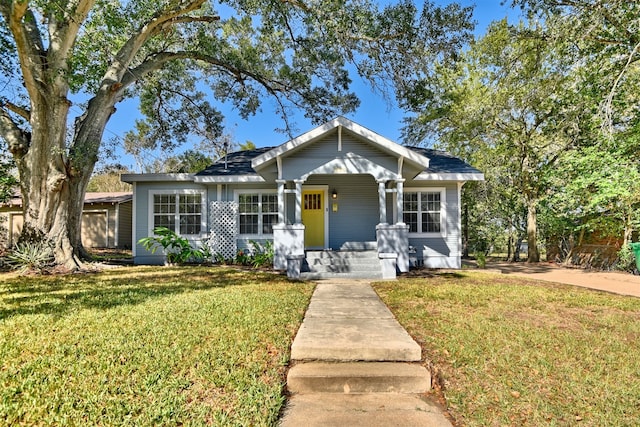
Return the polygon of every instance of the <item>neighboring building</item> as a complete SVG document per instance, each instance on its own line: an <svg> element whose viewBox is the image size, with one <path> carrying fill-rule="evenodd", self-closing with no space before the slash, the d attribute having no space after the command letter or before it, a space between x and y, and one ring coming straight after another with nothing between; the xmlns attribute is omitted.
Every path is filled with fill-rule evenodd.
<svg viewBox="0 0 640 427"><path fill-rule="evenodd" d="M411 263L437 268L461 268L461 242L460 195L464 182L484 179L482 173L457 158L440 151L402 146L343 117L339 117L279 146L232 153L197 174L125 174L121 179L134 185L134 241L153 234L154 227L165 226L199 244L207 238L209 246L227 258L233 257L238 249L250 248L250 241L272 241L275 249L274 268L285 269L301 259L304 267L314 272L309 256L310 251L323 251L321 258L332 258L337 252L367 251L374 252L376 262L383 266L393 264L400 273L407 271ZM165 261L162 253L151 254L139 245L133 247L134 262L140 264L160 264ZM339 266L330 271L348 272L353 270L343 258Z"/></svg>
<svg viewBox="0 0 640 427"><path fill-rule="evenodd" d="M132 192L94 193L88 192L85 196L82 220L82 241L84 246L88 248L115 248L130 249L132 245L132 203L133 196ZM21 196L17 195L4 204L0 205L0 215L3 219L1 225L5 234L8 234L4 240L9 247L15 244L22 230L23 221L22 202Z"/></svg>

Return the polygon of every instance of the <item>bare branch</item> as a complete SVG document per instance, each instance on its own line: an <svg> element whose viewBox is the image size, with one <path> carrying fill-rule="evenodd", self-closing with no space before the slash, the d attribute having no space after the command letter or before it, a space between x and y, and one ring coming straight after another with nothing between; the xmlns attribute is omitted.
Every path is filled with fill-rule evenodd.
<svg viewBox="0 0 640 427"><path fill-rule="evenodd" d="M66 69L67 65L67 58L77 36L79 30L95 3L95 0L75 0L68 3L66 11L62 12L64 16L63 20L58 20L53 13L49 18L49 29L51 36L50 46L49 50L52 57L51 63L58 69Z"/></svg>
<svg viewBox="0 0 640 427"><path fill-rule="evenodd" d="M35 22L35 17L29 7L29 2L25 0L21 2L17 1L4 1L0 3L0 11L8 25L16 45L16 49L24 83L29 94L33 98L39 93L44 81L42 75L44 50L41 38Z"/></svg>
<svg viewBox="0 0 640 427"><path fill-rule="evenodd" d="M29 110L12 103L9 101L5 100L1 102L0 103L0 108L4 107L8 110L13 112L13 113L17 114L23 118L28 121L30 120L31 114Z"/></svg>
<svg viewBox="0 0 640 427"><path fill-rule="evenodd" d="M261 85L271 94L288 90L289 88L285 83L280 81L267 79L251 71L234 67L230 64L215 57L191 51L181 51L177 52L165 52L155 55L127 73L122 80L123 89L127 87L147 74L153 71L160 69L165 63L176 60L189 59L200 61L216 66L230 73L237 81L242 82L248 78L253 80Z"/></svg>
<svg viewBox="0 0 640 427"><path fill-rule="evenodd" d="M30 141L29 134L19 127L4 108L0 108L0 134L6 141L9 147L9 150L17 160L21 158L28 152Z"/></svg>
<svg viewBox="0 0 640 427"><path fill-rule="evenodd" d="M629 54L627 61L625 65L616 78L608 95L606 99L604 107L605 121L604 125L609 132L609 133L613 133L613 121L612 117L613 111L613 99L616 93L618 87L622 78L628 69L630 65L634 62L636 55L640 49L640 42L635 45L633 49Z"/></svg>
<svg viewBox="0 0 640 427"><path fill-rule="evenodd" d="M189 19L184 15L201 7L206 0L193 0L181 2L173 9L159 11L130 38L118 52L113 62L106 72L103 79L103 84L111 85L120 81L133 59L145 42L167 26L164 25L174 20L177 22L187 22L182 19Z"/></svg>

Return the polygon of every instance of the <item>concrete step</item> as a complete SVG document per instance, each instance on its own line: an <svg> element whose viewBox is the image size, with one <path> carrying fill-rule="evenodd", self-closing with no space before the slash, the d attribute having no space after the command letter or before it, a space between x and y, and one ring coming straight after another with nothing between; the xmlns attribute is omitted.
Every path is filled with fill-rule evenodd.
<svg viewBox="0 0 640 427"><path fill-rule="evenodd" d="M362 271L336 272L321 272L315 271L313 272L309 271L307 272L302 272L300 276L301 280L316 280L337 279L341 278L350 279L365 279L378 280L382 279L382 272Z"/></svg>
<svg viewBox="0 0 640 427"><path fill-rule="evenodd" d="M305 260L302 267L302 278L309 280L327 279L343 277L350 278L359 278L378 279L382 278L382 271L377 251L307 251Z"/></svg>
<svg viewBox="0 0 640 427"><path fill-rule="evenodd" d="M367 259L378 259L378 251L336 251L326 250L324 251L306 251L306 255L307 259L356 259L360 258Z"/></svg>
<svg viewBox="0 0 640 427"><path fill-rule="evenodd" d="M423 426L436 427L451 427L452 425L437 406L420 395L383 393L363 394L313 393L311 394L296 394L291 397L280 423L279 427L297 427L301 426L312 427L341 426L394 427L404 427L408 426L419 427Z"/></svg>
<svg viewBox="0 0 640 427"><path fill-rule="evenodd" d="M430 390L431 378L429 371L424 367L417 364L403 363L375 362L332 363L322 362L298 363L290 369L287 378L287 389L292 393L424 393Z"/></svg>

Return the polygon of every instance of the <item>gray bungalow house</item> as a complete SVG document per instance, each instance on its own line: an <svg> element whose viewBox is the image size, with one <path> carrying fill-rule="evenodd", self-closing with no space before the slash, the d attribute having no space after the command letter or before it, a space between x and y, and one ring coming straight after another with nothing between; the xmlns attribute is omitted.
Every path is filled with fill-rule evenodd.
<svg viewBox="0 0 640 427"><path fill-rule="evenodd" d="M232 153L197 174L125 174L121 179L134 185L134 219L133 242L151 235L155 226L167 226L197 244L207 243L212 250L230 258L240 249L249 249L252 242L272 241L275 249L274 268L284 270L296 277L300 270L310 276L337 273L355 276L395 277L396 272L406 272L412 264L435 268L461 268L461 237L460 194L465 181L483 180L482 173L459 159L441 151L402 146L369 130L346 118L339 117L279 146ZM134 262L140 264L160 264L164 262L163 254L152 254L134 243Z"/></svg>

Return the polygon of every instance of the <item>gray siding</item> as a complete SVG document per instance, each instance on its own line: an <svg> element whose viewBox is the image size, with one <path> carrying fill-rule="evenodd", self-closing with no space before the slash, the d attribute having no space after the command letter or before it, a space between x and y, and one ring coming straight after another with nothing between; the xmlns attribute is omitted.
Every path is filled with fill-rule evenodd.
<svg viewBox="0 0 640 427"><path fill-rule="evenodd" d="M333 176L312 176L306 183L310 185L328 185L329 199L327 205L329 212L329 248L338 249L346 242L376 241L376 226L379 221L379 211L377 185L374 179L369 175L335 175ZM331 199L331 194L334 189L339 196L335 201ZM337 203L339 211L333 212L332 207L333 203Z"/></svg>
<svg viewBox="0 0 640 427"><path fill-rule="evenodd" d="M459 212L458 199L458 188L456 183L444 183L435 188L445 187L446 217L446 235L442 237L417 237L409 236L409 244L416 249L415 255L418 261L427 267L434 268L460 268L460 240L461 236ZM412 187L406 186L405 191L410 192ZM420 186L423 188L429 186Z"/></svg>
<svg viewBox="0 0 640 427"><path fill-rule="evenodd" d="M392 171L397 171L397 161L395 157L387 155L382 151L378 149L361 139L346 131L343 131L342 138L342 150L338 152L338 133L336 131L321 139L298 150L293 154L287 157L283 158L283 179L296 179L310 171L315 169L338 157L342 157L348 153L353 153L359 155Z"/></svg>
<svg viewBox="0 0 640 427"><path fill-rule="evenodd" d="M150 191L195 190L207 190L207 187L193 183L187 182L137 182L135 188L136 206L134 232L133 238L136 254L134 261L137 264L162 264L164 261L164 255L160 249L153 254L145 249L137 243L140 239L149 236L149 223ZM205 195L207 201L209 196Z"/></svg>

